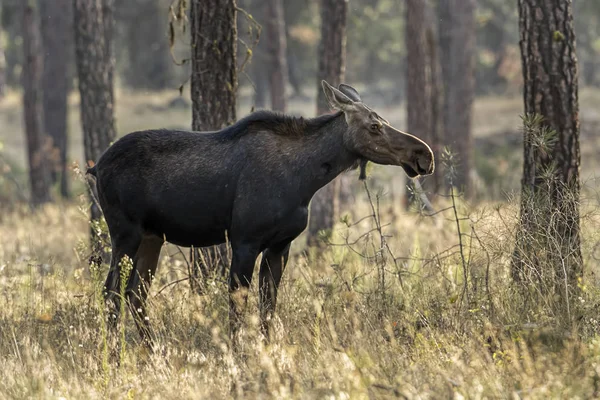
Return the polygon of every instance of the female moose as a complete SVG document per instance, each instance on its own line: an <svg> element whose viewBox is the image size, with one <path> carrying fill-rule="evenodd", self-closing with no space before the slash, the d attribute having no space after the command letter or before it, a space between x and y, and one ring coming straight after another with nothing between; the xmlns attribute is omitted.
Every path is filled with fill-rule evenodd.
<svg viewBox="0 0 600 400"><path fill-rule="evenodd" d="M98 199L108 225L112 246L112 259L105 286L107 302L112 303L115 320L119 309L119 262L125 255L133 259L134 267L128 280L126 293L140 335L148 344L152 344L152 335L144 304L156 269L161 247L165 241L181 246L203 247L223 243L228 235L232 250L229 285L230 291L230 324L234 330L251 281L256 258L263 254L259 272L261 321L264 330L268 330L267 321L275 309L279 284L292 241L307 227L309 203L315 192L346 170L368 161L380 164L401 166L410 178L434 173L434 158L430 147L420 139L396 129L363 103L356 89L343 84L336 89L323 80L322 85L328 101L337 112L312 119L297 118L265 111L255 112L223 130L203 133L167 130L152 130L130 133L111 146L88 172L96 178Z"/></svg>

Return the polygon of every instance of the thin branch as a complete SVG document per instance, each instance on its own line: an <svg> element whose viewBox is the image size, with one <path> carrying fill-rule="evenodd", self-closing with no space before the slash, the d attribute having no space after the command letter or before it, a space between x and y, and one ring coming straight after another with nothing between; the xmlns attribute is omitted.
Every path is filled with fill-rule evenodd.
<svg viewBox="0 0 600 400"><path fill-rule="evenodd" d="M460 225L460 220L458 216L458 213L455 200L454 190L455 189L451 188L451 192L452 206L456 223L456 227L459 241L459 247L462 265L463 271L463 277L464 281L463 290L461 297L466 295L467 301L467 307L470 303L468 289L468 277L466 264L463 246L461 230Z"/></svg>
<svg viewBox="0 0 600 400"><path fill-rule="evenodd" d="M155 296L157 296L161 294L167 288L179 283L191 279L188 277L184 277L168 283L161 288L156 294Z"/></svg>

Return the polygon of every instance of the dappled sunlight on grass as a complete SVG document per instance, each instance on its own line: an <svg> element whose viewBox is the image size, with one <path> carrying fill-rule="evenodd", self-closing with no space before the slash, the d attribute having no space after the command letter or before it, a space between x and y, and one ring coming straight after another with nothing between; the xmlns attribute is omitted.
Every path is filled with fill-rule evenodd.
<svg viewBox="0 0 600 400"><path fill-rule="evenodd" d="M68 204L49 206L34 213L25 208L3 213L0 232L0 397L132 398L259 398L374 398L523 397L532 398L597 396L600 377L600 323L595 312L600 296L593 274L597 274L596 249L600 220L593 212L583 212L584 258L586 262L586 285L579 300L581 312L578 332L566 330L560 319L524 305L523 298L511 285L508 272L517 208L514 204L484 204L472 210L458 199L459 227L465 238L463 246L469 285L465 285L462 260L457 248L457 227L452 208L431 217L412 211L401 211L384 195L380 200L381 231L376 230L365 194L358 192L356 205L326 238L331 243L320 253L296 243L282 283L273 339L269 345L261 339L258 320L256 283L252 288L240 348L232 352L228 334L228 295L222 278L208 279L203 297L192 293L186 280L169 285L187 275L186 261L176 247L166 244L149 302L149 314L158 334L157 353L149 355L140 344L130 316L124 328L124 336L107 334L102 319L105 314L99 291L107 267L98 275L87 270L87 240L89 229L83 207ZM441 211L452 203L442 197L435 206ZM382 252L382 234L387 248Z"/></svg>

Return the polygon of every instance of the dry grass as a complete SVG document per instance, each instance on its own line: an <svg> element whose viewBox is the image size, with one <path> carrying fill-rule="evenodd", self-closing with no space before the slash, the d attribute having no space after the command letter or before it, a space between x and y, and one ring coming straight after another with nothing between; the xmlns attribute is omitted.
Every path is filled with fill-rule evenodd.
<svg viewBox="0 0 600 400"><path fill-rule="evenodd" d="M0 398L388 398L587 398L598 396L600 381L600 344L596 307L600 299L593 275L597 270L595 247L600 220L593 215L586 215L583 228L587 287L579 300L582 317L576 330L568 331L557 317L523 304L522 297L509 285L508 268L516 210L512 205L485 205L471 211L467 220L460 220L467 266L464 272L456 246L458 238L452 208L434 218L399 212L385 197L381 199L380 216L395 263L389 253L378 253L381 238L376 229L351 247L346 245L374 227L372 219L352 224L371 212L363 189L346 224L340 224L330 239L333 244L321 256L304 250L299 240L285 274L276 321L276 340L266 345L259 336L255 286L250 296L243 349L232 353L227 333L227 292L224 283L211 281L206 296L191 295L187 281L162 289L167 283L185 276L187 268L175 248L166 245L150 301L150 314L158 334L158 354L148 355L137 343L138 336L129 317L122 340L105 334L99 289L104 276L87 271L87 218L81 207L71 204L49 206L35 213L20 209L2 215L0 229ZM465 216L466 206L458 204L459 215ZM464 275L469 282L465 294Z"/></svg>

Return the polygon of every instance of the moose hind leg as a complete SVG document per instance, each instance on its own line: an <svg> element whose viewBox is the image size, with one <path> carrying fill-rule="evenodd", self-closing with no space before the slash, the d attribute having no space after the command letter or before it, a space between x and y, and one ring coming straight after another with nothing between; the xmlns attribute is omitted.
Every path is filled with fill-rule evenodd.
<svg viewBox="0 0 600 400"><path fill-rule="evenodd" d="M240 327L242 313L247 302L248 292L251 282L256 259L258 255L259 251L257 246L242 244L234 244L232 247L232 258L229 282L229 298L230 302L229 311L230 337L235 338Z"/></svg>
<svg viewBox="0 0 600 400"><path fill-rule="evenodd" d="M119 319L121 299L120 291L121 277L120 263L125 256L129 257L133 260L141 241L141 235L133 230L129 230L118 234L111 235L112 247L112 253L110 267L104 287L104 294L106 303L111 309L109 313L109 325L114 329Z"/></svg>
<svg viewBox="0 0 600 400"><path fill-rule="evenodd" d="M139 334L143 342L152 348L154 338L149 320L146 311L146 301L152 281L156 272L159 256L164 240L157 236L149 235L143 237L134 260L134 268L130 275L126 290L126 294L129 304L130 310L132 314Z"/></svg>
<svg viewBox="0 0 600 400"><path fill-rule="evenodd" d="M259 278L259 300L261 329L268 341L269 339L271 320L275 311L277 299L278 289L284 269L287 263L290 249L290 243L269 248L264 252L260 267Z"/></svg>

